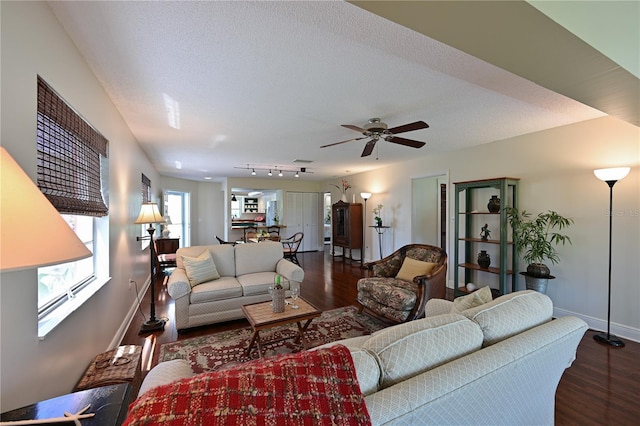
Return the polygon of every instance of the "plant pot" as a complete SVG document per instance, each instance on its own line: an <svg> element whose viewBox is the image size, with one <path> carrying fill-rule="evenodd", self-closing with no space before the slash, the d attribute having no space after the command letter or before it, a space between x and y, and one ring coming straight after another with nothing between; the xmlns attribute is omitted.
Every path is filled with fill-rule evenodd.
<svg viewBox="0 0 640 426"><path fill-rule="evenodd" d="M382 227L382 220L377 220L376 222L376 226L378 227Z"/></svg>
<svg viewBox="0 0 640 426"><path fill-rule="evenodd" d="M547 289L548 281L556 277L550 275L547 277L535 277L528 274L524 272L519 273L525 277L525 285L527 290L533 290L541 293L546 294Z"/></svg>
<svg viewBox="0 0 640 426"><path fill-rule="evenodd" d="M285 308L285 295L286 291L284 288L276 289L274 288L273 292L272 311L275 313L279 313L284 312Z"/></svg>
<svg viewBox="0 0 640 426"><path fill-rule="evenodd" d="M550 276L550 271L548 267L544 264L540 263L532 263L527 266L527 274L532 277L542 278L546 278Z"/></svg>

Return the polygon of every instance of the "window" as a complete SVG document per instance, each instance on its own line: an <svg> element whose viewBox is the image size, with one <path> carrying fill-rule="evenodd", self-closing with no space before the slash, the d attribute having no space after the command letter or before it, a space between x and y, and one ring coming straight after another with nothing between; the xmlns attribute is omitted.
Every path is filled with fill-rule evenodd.
<svg viewBox="0 0 640 426"><path fill-rule="evenodd" d="M38 269L38 310L41 315L45 315L53 310L67 299L72 299L74 294L95 278L95 271L93 257ZM94 240L95 242L94 217L78 215L62 215L70 226L91 252L95 253Z"/></svg>
<svg viewBox="0 0 640 426"><path fill-rule="evenodd" d="M38 269L38 293L39 337L44 335L105 283L108 276L108 212L106 196L108 192L108 162L107 157L108 141L88 123L53 90L39 75L37 81L38 100L37 123L37 184L42 192L62 215L79 237L93 253L92 257L73 262L50 266ZM98 263L97 258L105 259ZM82 297L76 297L82 292Z"/></svg>

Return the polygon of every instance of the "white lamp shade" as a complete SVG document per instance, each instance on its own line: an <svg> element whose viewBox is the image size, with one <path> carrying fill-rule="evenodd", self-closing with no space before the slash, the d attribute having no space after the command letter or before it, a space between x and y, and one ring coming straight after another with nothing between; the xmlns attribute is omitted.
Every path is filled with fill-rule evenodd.
<svg viewBox="0 0 640 426"><path fill-rule="evenodd" d="M361 192L360 194L362 198L366 201L367 200L371 197L372 194L367 192Z"/></svg>
<svg viewBox="0 0 640 426"><path fill-rule="evenodd" d="M77 236L66 221L4 148L2 146L0 153L0 271L14 271L74 261L91 256L91 252Z"/></svg>
<svg viewBox="0 0 640 426"><path fill-rule="evenodd" d="M157 203L142 203L140 212L138 217L134 223L137 224L145 224L160 223L164 223L165 221L162 215L160 214Z"/></svg>
<svg viewBox="0 0 640 426"><path fill-rule="evenodd" d="M603 181L618 181L626 177L630 170L630 167L618 167L616 168L610 168L600 169L594 170L594 173L597 178Z"/></svg>

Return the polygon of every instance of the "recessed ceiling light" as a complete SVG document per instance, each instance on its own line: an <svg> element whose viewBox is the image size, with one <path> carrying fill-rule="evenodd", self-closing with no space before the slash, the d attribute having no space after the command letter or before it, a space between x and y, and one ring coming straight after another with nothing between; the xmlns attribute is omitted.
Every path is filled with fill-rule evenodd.
<svg viewBox="0 0 640 426"><path fill-rule="evenodd" d="M210 176L205 176L204 179L206 180L210 180L213 178Z"/></svg>

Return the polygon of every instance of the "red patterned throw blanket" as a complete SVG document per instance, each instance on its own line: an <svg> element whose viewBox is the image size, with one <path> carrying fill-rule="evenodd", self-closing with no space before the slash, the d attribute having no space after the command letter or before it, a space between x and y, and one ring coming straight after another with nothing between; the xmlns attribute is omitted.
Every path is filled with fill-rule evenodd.
<svg viewBox="0 0 640 426"><path fill-rule="evenodd" d="M128 417L123 425L244 425L371 425L370 419L357 379L355 369L349 350L340 344L329 348L284 355L248 362L233 368L202 374L151 389L131 404Z"/></svg>

